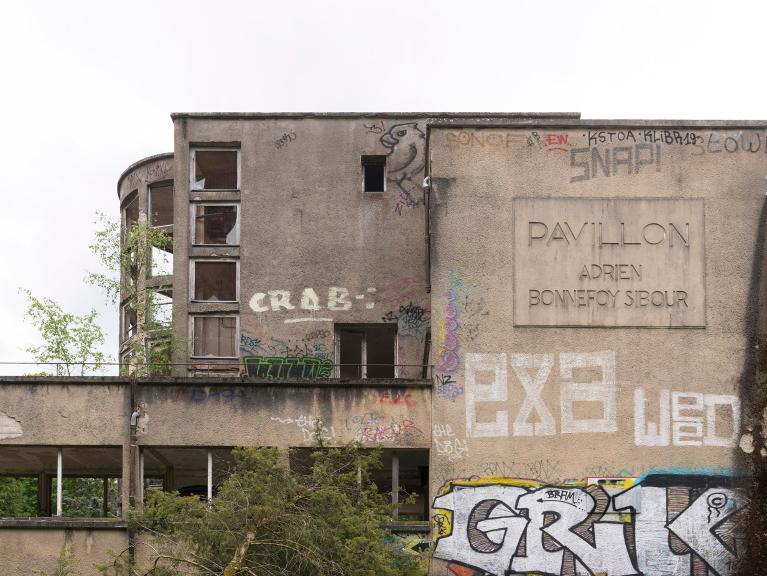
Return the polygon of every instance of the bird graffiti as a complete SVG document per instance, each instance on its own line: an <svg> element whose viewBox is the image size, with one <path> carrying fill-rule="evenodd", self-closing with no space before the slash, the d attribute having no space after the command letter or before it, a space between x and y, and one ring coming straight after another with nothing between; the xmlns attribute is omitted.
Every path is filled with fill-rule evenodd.
<svg viewBox="0 0 767 576"><path fill-rule="evenodd" d="M424 145L425 135L415 122L394 124L379 139L380 143L388 150L387 157L387 163L389 179L393 180L399 191L399 196L394 210L401 215L403 207L413 208L419 205L420 201L417 196L419 189L419 183L425 164L425 149Z"/></svg>

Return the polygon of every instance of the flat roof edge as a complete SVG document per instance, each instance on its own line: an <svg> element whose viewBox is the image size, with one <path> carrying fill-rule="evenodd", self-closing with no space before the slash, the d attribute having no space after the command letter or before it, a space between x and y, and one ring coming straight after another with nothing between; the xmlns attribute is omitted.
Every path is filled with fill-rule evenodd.
<svg viewBox="0 0 767 576"><path fill-rule="evenodd" d="M539 120L522 118L514 119L509 118L509 122L486 122L479 120L469 120L462 122L442 122L436 121L429 124L430 128L480 127L484 128L521 127L532 127L539 126L587 128L591 127L604 128L712 128L720 129L725 128L767 128L767 120L685 120L651 119L566 119L543 118Z"/></svg>
<svg viewBox="0 0 767 576"><path fill-rule="evenodd" d="M561 118L576 119L580 118L580 112L272 112L268 113L264 112L176 112L171 114L171 119L223 119L227 120L242 119L300 119L304 118L317 119L331 119L384 118L522 118Z"/></svg>
<svg viewBox="0 0 767 576"><path fill-rule="evenodd" d="M117 183L117 187L118 199L120 192L120 186L123 179L129 172L144 165L157 160L169 158L173 158L175 152L166 152L149 156L141 159L133 163L124 170L119 177Z"/></svg>

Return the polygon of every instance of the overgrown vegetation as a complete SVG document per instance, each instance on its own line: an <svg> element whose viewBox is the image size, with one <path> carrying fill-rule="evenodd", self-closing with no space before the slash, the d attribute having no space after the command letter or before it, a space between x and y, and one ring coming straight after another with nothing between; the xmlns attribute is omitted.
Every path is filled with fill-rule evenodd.
<svg viewBox="0 0 767 576"><path fill-rule="evenodd" d="M311 470L304 475L291 470L280 452L273 448L239 448L234 450L231 473L219 487L210 503L195 497L182 497L174 493L152 492L143 506L132 515L131 522L151 548L152 565L141 570L129 562L124 554L102 569L104 576L176 576L198 574L225 576L372 576L417 575L426 573L426 554L406 549L381 526L391 519L391 503L388 495L380 494L371 479L371 472L380 466L380 452L363 451L358 445L314 452Z"/></svg>
<svg viewBox="0 0 767 576"><path fill-rule="evenodd" d="M129 345L130 366L123 367L123 372L129 372L139 376L152 375L170 375L173 355L185 348L186 341L175 337L171 314L167 318L161 313L160 306L161 289L146 287L146 279L151 276L152 266L162 266L167 264L166 252L172 250L173 239L165 230L153 228L144 217L128 224L122 230L119 221L110 219L102 213L97 213L97 226L94 241L89 247L100 262L105 272L99 273L89 272L85 281L101 288L111 303L124 306L135 312L136 324Z"/></svg>
<svg viewBox="0 0 767 576"><path fill-rule="evenodd" d="M80 316L63 311L58 303L48 298L37 298L28 289L20 289L27 297L27 305L26 316L40 333L41 345L34 347L29 347L25 350L31 354L36 362L43 364L53 364L56 368L56 375L72 376L77 375L81 376L99 371L110 358L98 349L104 343L105 334L97 322L98 314L94 308L87 314Z"/></svg>
<svg viewBox="0 0 767 576"><path fill-rule="evenodd" d="M37 516L38 512L37 496L38 490L38 482L37 478L29 477L0 477L0 517L30 517Z"/></svg>

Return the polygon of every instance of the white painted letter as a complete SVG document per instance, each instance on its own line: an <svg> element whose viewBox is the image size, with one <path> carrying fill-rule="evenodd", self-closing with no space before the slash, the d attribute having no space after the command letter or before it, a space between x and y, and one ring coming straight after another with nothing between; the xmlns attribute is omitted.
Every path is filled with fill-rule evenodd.
<svg viewBox="0 0 767 576"><path fill-rule="evenodd" d="M508 437L508 410L497 410L494 422L476 422L476 404L480 402L505 402L508 396L507 383L507 358L505 353L491 354L467 353L465 359L465 377L466 389L465 394L467 426L467 437ZM476 381L477 371L493 372L493 381L489 384L478 384Z"/></svg>
<svg viewBox="0 0 767 576"><path fill-rule="evenodd" d="M610 433L618 431L617 420L617 406L615 380L615 353L610 351L587 353L560 353L560 375L562 380L560 384L561 419L561 433ZM603 404L603 413L600 419L576 419L573 410L573 404L578 401L597 402ZM573 369L597 367L602 368L602 379L595 381L584 383L572 381L573 375Z"/></svg>
<svg viewBox="0 0 767 576"><path fill-rule="evenodd" d="M556 425L553 417L540 396L551 371L553 364L553 355L549 354L534 355L530 354L512 354L511 363L513 369L524 389L526 395L513 424L513 436L531 436L536 435L541 436L552 435L556 434ZM533 424L526 421L535 408L541 421ZM534 381L527 370L533 368L538 369Z"/></svg>
<svg viewBox="0 0 767 576"><path fill-rule="evenodd" d="M350 310L352 303L349 298L349 293L348 289L340 287L330 287L328 294L328 309L335 311Z"/></svg>
<svg viewBox="0 0 767 576"><path fill-rule="evenodd" d="M306 310L319 310L321 307L319 303L319 298L315 291L311 288L305 288L302 293L301 297L300 308Z"/></svg>
<svg viewBox="0 0 767 576"><path fill-rule="evenodd" d="M644 390L641 388L636 388L634 392L634 425L635 445L640 446L668 446L670 442L670 392L666 389L660 390L659 409L659 423L645 421L645 409L646 399Z"/></svg>

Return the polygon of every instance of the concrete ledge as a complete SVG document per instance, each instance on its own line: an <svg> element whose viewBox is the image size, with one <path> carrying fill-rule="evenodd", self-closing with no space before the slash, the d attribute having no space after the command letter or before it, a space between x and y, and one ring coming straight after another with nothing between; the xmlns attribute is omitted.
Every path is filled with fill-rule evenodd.
<svg viewBox="0 0 767 576"><path fill-rule="evenodd" d="M97 529L120 530L125 530L128 526L126 521L122 519L88 518L46 517L28 517L24 518L0 518L0 529L7 528L29 528L52 529L86 529L90 530Z"/></svg>
<svg viewBox="0 0 767 576"><path fill-rule="evenodd" d="M136 379L136 386L185 386L210 387L221 386L230 387L234 386L289 387L343 387L366 388L432 388L432 381L427 379L378 378L364 379L342 379L338 378L318 379L278 379L239 377L210 377L198 376L196 377L145 377ZM2 376L0 380L0 388L4 385L129 385L132 380L126 377L102 376ZM201 365L208 364L214 369L217 365L212 362L208 363L203 361Z"/></svg>

